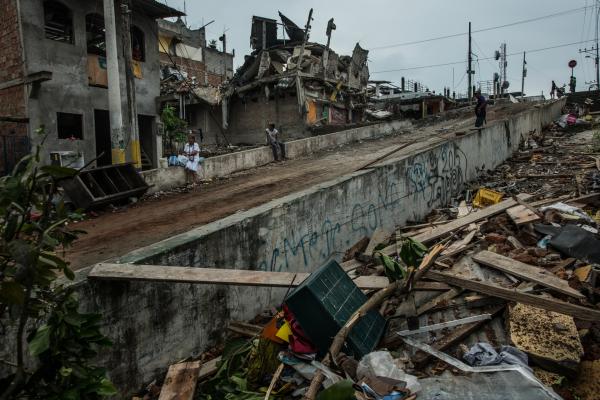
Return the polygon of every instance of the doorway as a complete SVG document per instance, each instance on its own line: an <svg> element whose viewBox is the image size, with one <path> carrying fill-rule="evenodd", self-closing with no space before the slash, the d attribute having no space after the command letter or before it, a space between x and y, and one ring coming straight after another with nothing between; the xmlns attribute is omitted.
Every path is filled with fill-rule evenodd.
<svg viewBox="0 0 600 400"><path fill-rule="evenodd" d="M157 164L156 155L157 154L156 147L156 143L154 129L154 121L155 117L147 115L138 115L138 124L142 165L142 169L145 170L156 168Z"/></svg>

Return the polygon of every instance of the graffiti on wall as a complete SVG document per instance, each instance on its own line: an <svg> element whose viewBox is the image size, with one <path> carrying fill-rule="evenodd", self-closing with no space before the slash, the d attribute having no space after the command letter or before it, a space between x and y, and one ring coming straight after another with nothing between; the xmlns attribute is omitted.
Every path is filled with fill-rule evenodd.
<svg viewBox="0 0 600 400"><path fill-rule="evenodd" d="M402 208L410 208L415 201L425 201L428 208L446 204L451 198L459 193L466 180L467 160L465 155L456 144L448 143L408 160L405 168L380 169L373 172L379 175L373 180L378 182L376 190L369 184L362 185L363 191L359 196L363 201L346 204L345 199L339 199L338 205L342 212L336 212L336 217L328 216L314 224L317 228L313 229L310 221L314 219L310 214L303 218L309 227L302 231L291 229L289 235L277 239L275 248L266 251L267 257L258 263L259 270L276 271L301 270L299 268L312 269L328 260L331 256L339 254L364 236L370 236L374 230L380 227L391 229L397 224L398 211Z"/></svg>
<svg viewBox="0 0 600 400"><path fill-rule="evenodd" d="M417 155L408 167L406 171L406 183L408 195L416 200L425 201L429 208L448 204L451 198L459 194L467 180L466 174L467 168L467 158L464 152L454 143L446 143L432 151Z"/></svg>

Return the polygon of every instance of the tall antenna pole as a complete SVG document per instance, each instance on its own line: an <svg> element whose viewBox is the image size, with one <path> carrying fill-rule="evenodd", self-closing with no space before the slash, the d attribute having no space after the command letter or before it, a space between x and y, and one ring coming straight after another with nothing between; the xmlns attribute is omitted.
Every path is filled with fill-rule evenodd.
<svg viewBox="0 0 600 400"><path fill-rule="evenodd" d="M522 74L522 78L521 97L523 100L524 96L524 88L525 78L527 74L527 70L526 65L527 64L526 59L526 52L523 52L523 59Z"/></svg>
<svg viewBox="0 0 600 400"><path fill-rule="evenodd" d="M468 88L467 92L468 100L469 104L471 101L473 96L472 89L472 73L473 75L472 66L472 60L471 27L471 22L469 22L468 43L468 68L467 72L468 76Z"/></svg>
<svg viewBox="0 0 600 400"><path fill-rule="evenodd" d="M600 53L598 53L598 18L600 18L600 5L597 0L596 3L596 9L597 7L596 14L596 89L600 89Z"/></svg>

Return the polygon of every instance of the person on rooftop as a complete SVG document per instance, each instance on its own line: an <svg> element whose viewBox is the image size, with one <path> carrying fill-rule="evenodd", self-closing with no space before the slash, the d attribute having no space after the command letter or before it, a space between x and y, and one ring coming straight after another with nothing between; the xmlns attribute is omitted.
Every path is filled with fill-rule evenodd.
<svg viewBox="0 0 600 400"><path fill-rule="evenodd" d="M479 89L475 91L474 97L477 101L475 108L475 114L476 118L475 125L476 128L481 128L486 122L486 115L487 101Z"/></svg>

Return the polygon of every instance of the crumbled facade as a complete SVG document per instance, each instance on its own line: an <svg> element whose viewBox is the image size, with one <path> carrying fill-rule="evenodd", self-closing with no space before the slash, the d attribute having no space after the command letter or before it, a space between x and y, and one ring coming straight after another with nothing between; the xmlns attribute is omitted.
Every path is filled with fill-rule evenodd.
<svg viewBox="0 0 600 400"><path fill-rule="evenodd" d="M35 130L43 126L47 136L43 157L49 161L62 152L70 152L82 162L86 163L96 159L93 165L111 164L111 136L108 106L108 86L104 33L103 0L73 1L0 0L3 21L0 39L3 48L0 84L0 135L17 135L30 138L32 146L40 139ZM135 80L139 133L144 163L147 167L156 166L161 144L158 136L156 99L159 95L160 82L159 59L157 40L158 30L156 19L182 14L153 0L131 0L131 23L132 57ZM116 12L118 48L122 50L121 13ZM125 55L119 50L120 75L125 76ZM127 98L122 98L122 109L127 112ZM123 10L118 3L115 10Z"/></svg>
<svg viewBox="0 0 600 400"><path fill-rule="evenodd" d="M159 21L159 51L161 70L161 88L160 107L170 104L177 108L181 117L187 121L190 131L196 135L198 141L204 146L217 146L229 144L226 137L222 133L218 91L218 87L233 76L233 62L234 54L226 51L217 49L216 42L212 42L207 45L205 28L193 29L188 28L182 19L173 22L164 20ZM225 48L226 44L225 35L220 38Z"/></svg>
<svg viewBox="0 0 600 400"><path fill-rule="evenodd" d="M278 39L276 20L260 17L253 17L251 36L251 45L254 51L245 58L245 62L236 72L233 78L222 87L223 126L229 139L236 144L255 144L264 142L264 130L269 123L274 123L286 140L310 136L324 129L336 129L363 121L366 102L366 90L369 74L367 62L368 52L357 44L351 56L341 56L325 45L305 41L304 31L280 13L288 39Z"/></svg>

